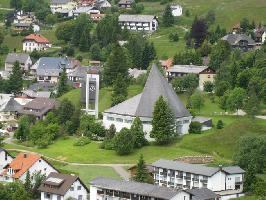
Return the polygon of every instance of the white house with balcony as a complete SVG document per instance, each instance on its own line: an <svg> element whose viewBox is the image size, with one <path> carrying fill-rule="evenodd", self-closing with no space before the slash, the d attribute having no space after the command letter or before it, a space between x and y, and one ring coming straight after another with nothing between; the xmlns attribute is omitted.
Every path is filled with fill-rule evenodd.
<svg viewBox="0 0 266 200"><path fill-rule="evenodd" d="M188 133L189 126L191 122L192 116L178 97L173 89L164 77L155 64L154 64L151 69L146 83L142 93L135 96L119 104L104 111L103 116L103 123L106 128L109 128L113 123L115 126L117 131L119 131L123 128L130 128L134 119L138 116L142 122L143 126L143 130L147 133L145 137L150 141L154 140L149 135L152 129L152 123L154 106L159 97L162 96L168 103L175 117L176 121L176 132L182 135Z"/></svg>
<svg viewBox="0 0 266 200"><path fill-rule="evenodd" d="M153 163L154 172L153 172L155 184L172 188L181 189L203 188L207 188L220 195L222 200L225 200L242 196L244 196L243 190L244 170L237 166L223 167L209 167L202 165L184 163L179 161L163 160L162 159Z"/></svg>
<svg viewBox="0 0 266 200"><path fill-rule="evenodd" d="M85 184L81 181L79 177L75 175L64 174L52 172L48 176L38 189L41 193L41 200L66 200L70 199L81 200L87 200L88 189Z"/></svg>
<svg viewBox="0 0 266 200"><path fill-rule="evenodd" d="M143 31L152 32L157 30L158 26L158 21L156 16L152 15L137 15L121 14L118 19L119 23L122 29L125 29L137 31Z"/></svg>
<svg viewBox="0 0 266 200"><path fill-rule="evenodd" d="M110 179L111 178L98 177L91 181L90 186L90 200L116 200L120 199L127 200L219 200L219 196L210 190L206 188L198 189L181 190L183 189L178 190L171 188L161 187L157 185L150 184L131 181L120 180Z"/></svg>

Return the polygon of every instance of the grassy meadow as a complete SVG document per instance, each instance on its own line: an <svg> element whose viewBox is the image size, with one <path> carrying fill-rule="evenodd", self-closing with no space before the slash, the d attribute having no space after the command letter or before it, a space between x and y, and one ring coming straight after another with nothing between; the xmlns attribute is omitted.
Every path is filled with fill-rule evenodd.
<svg viewBox="0 0 266 200"><path fill-rule="evenodd" d="M99 149L100 143L93 141L88 145L81 147L75 146L73 145L77 139L73 137L65 138L61 138L57 140L51 145L44 149L39 149L32 147L26 147L21 145L7 144L4 147L8 149L18 149L34 151L49 157L55 158L62 161L99 164L105 163L108 164L112 163L121 164L134 164L142 153L147 163L150 163L161 158L170 159L174 159L181 156L196 155L211 155L215 158L215 163L230 163L233 155L238 138L250 135L260 135L265 134L266 127L265 120L251 119L245 117L235 116L216 116L212 118L214 126L220 118L225 124L224 129L217 130L215 127L210 130L206 131L201 134L189 134L177 139L176 141L171 144L164 146L158 146L154 144L151 144L140 149L135 150L132 154L124 156L119 156L112 150Z"/></svg>

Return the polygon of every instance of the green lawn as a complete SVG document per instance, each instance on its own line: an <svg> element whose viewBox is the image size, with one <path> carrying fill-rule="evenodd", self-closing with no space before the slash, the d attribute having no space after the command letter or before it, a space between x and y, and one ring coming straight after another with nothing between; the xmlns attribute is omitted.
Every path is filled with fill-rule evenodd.
<svg viewBox="0 0 266 200"><path fill-rule="evenodd" d="M181 28L177 26L175 27L168 28L160 27L154 34L153 33L149 39L154 44L157 54L158 58L165 58L172 57L178 52L184 49L185 47L185 43L183 38L185 34L185 31ZM179 36L179 41L177 42L173 42L169 40L169 34L172 32L177 32Z"/></svg>
<svg viewBox="0 0 266 200"><path fill-rule="evenodd" d="M136 163L140 154L144 155L145 160L149 163L161 158L170 159L174 159L181 156L205 154L214 156L216 163L228 163L232 158L234 148L238 138L248 135L261 135L266 133L266 124L264 120L258 120L260 119L253 120L242 117L230 117L219 116L213 117L213 124L217 124L218 119L222 119L225 124L225 128L220 130L214 128L201 134L202 135L193 134L187 135L179 139L172 144L165 146L157 146L152 144L143 148L136 150L132 154L125 156L118 156L113 150L104 150L99 148L100 142L94 142L82 147L74 146L75 138L61 139L57 140L46 149L27 148L22 146L5 144L5 148L10 149L19 148L38 152L50 157L52 157L63 161L87 163L112 163L129 164Z"/></svg>
<svg viewBox="0 0 266 200"><path fill-rule="evenodd" d="M111 99L112 89L108 87L104 87L106 88L101 88L100 91L99 111L102 112L111 106ZM59 98L59 100L61 100L65 98L69 99L74 105L79 105L80 103L80 89L73 89ZM138 94L142 91L142 86L138 85L130 85L128 89L128 98L132 97Z"/></svg>
<svg viewBox="0 0 266 200"><path fill-rule="evenodd" d="M3 44L8 46L9 50L12 51L15 49L19 52L22 51L22 41L24 37L22 36L14 36L14 37L8 34L8 35L5 36Z"/></svg>
<svg viewBox="0 0 266 200"><path fill-rule="evenodd" d="M73 173L79 176L84 183L88 186L89 186L89 182L93 179L97 177L108 177L118 179L120 179L120 176L116 173L114 169L110 167L100 166L77 166L69 165L55 164L54 166L62 173L73 174Z"/></svg>
<svg viewBox="0 0 266 200"><path fill-rule="evenodd" d="M1 0L0 3L0 8L10 8L10 0Z"/></svg>

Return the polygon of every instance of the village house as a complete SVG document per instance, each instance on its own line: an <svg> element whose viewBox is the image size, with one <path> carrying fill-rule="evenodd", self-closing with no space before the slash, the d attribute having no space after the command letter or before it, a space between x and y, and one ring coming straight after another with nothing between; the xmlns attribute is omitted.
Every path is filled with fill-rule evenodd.
<svg viewBox="0 0 266 200"><path fill-rule="evenodd" d="M175 17L177 17L182 16L183 10L182 6L180 5L171 5L170 7L172 11L172 15Z"/></svg>
<svg viewBox="0 0 266 200"><path fill-rule="evenodd" d="M205 188L205 189L180 190L176 190L171 188L161 187L155 185L144 183L129 181L121 180L117 180L108 178L98 177L91 181L90 190L90 199L93 200L119 199L128 200L142 200L146 199L153 200L209 200L217 200L220 198L215 193Z"/></svg>
<svg viewBox="0 0 266 200"><path fill-rule="evenodd" d="M25 89L27 90L22 90L21 92L21 96L24 97L28 98L32 98L32 99L40 97L45 98L50 98L51 92L49 91L37 91L29 89Z"/></svg>
<svg viewBox="0 0 266 200"><path fill-rule="evenodd" d="M176 77L181 77L188 74L195 74L198 76L199 80L199 85L198 85L200 90L204 90L204 83L208 81L212 83L214 83L214 78L216 74L214 70L206 66L187 65L175 65L167 69L167 76L169 80L171 80Z"/></svg>
<svg viewBox="0 0 266 200"><path fill-rule="evenodd" d="M42 35L36 34L31 34L27 36L23 39L23 51L27 52L31 52L35 50L38 51L43 51L49 49L47 48L51 48L52 45L47 38L43 37Z"/></svg>
<svg viewBox="0 0 266 200"><path fill-rule="evenodd" d="M0 122L13 122L17 120L17 114L20 109L21 109L21 105L20 103L16 101L12 94L0 94Z"/></svg>
<svg viewBox="0 0 266 200"><path fill-rule="evenodd" d="M79 177L75 175L71 175L52 172L48 176L38 189L41 193L41 200L48 200L46 199L53 200L65 200L69 199L82 200L87 200L87 195L89 191L85 184L81 181Z"/></svg>
<svg viewBox="0 0 266 200"><path fill-rule="evenodd" d="M95 4L94 5L95 7L101 10L104 10L112 7L111 3L107 0L96 0Z"/></svg>
<svg viewBox="0 0 266 200"><path fill-rule="evenodd" d="M52 0L50 4L50 7L51 11L53 14L58 13L65 13L62 11L73 11L77 6L77 5L76 1L72 0Z"/></svg>
<svg viewBox="0 0 266 200"><path fill-rule="evenodd" d="M77 18L79 15L84 14L89 14L87 15L96 14L100 14L100 11L95 7L91 6L88 6L84 7L79 7L74 10L73 9L73 14L74 18Z"/></svg>
<svg viewBox="0 0 266 200"><path fill-rule="evenodd" d="M134 2L134 0L121 0L118 2L118 6L121 8L130 9L132 5Z"/></svg>
<svg viewBox="0 0 266 200"><path fill-rule="evenodd" d="M165 160L161 159L151 164L153 166L154 180L155 184L172 188L182 189L203 188L207 188L220 195L222 200L226 200L232 198L236 198L244 195L243 190L244 170L237 166L221 167L209 167L202 165L185 163L178 161Z"/></svg>
<svg viewBox="0 0 266 200"><path fill-rule="evenodd" d="M92 13L91 12L90 17L93 22L98 22L102 20L105 16L105 14L96 14Z"/></svg>
<svg viewBox="0 0 266 200"><path fill-rule="evenodd" d="M28 88L29 90L38 91L48 91L53 92L56 88L56 84L48 82L39 82L31 84Z"/></svg>
<svg viewBox="0 0 266 200"><path fill-rule="evenodd" d="M221 39L225 41L226 41L230 44L232 48L236 49L240 49L242 51L247 51L255 49L256 45L256 42L250 37L244 34L228 34Z"/></svg>
<svg viewBox="0 0 266 200"><path fill-rule="evenodd" d="M18 61L20 64L21 69L24 71L28 71L30 68L32 64L32 61L29 55L30 54L22 53L9 53L6 58L5 63L5 71L11 72L15 62Z"/></svg>
<svg viewBox="0 0 266 200"><path fill-rule="evenodd" d="M265 43L266 39L266 27L262 27L264 28L259 28L255 30L255 42L259 45L261 45Z"/></svg>
<svg viewBox="0 0 266 200"><path fill-rule="evenodd" d="M118 19L120 25L122 29L125 29L137 31L145 31L152 32L157 30L158 26L158 21L156 16L152 15L137 15L121 14Z"/></svg>
<svg viewBox="0 0 266 200"><path fill-rule="evenodd" d="M117 131L120 131L123 127L130 128L133 121L135 117L139 117L143 124L143 130L148 133L144 136L149 140L153 140L149 134L152 129L151 120L152 122L154 106L159 97L162 96L168 102L170 107L172 111L175 116L176 124L175 131L181 135L188 133L189 126L191 121L192 117L191 115L168 82L163 76L155 64L154 63L151 69L146 83L142 93L135 96L119 104L104 111L103 116L103 123L106 128L109 128L113 123L115 126Z"/></svg>
<svg viewBox="0 0 266 200"><path fill-rule="evenodd" d="M78 3L78 7L80 7L93 6L95 4L96 0L78 0L77 3Z"/></svg>
<svg viewBox="0 0 266 200"><path fill-rule="evenodd" d="M70 72L74 71L75 68L81 65L80 62L74 59L71 59L67 57L41 57L32 67L32 73L35 73L36 70L37 80L39 82L44 82L57 83L59 80L60 75L63 71L64 67L66 69L66 73L70 73Z"/></svg>
<svg viewBox="0 0 266 200"><path fill-rule="evenodd" d="M36 117L37 120L42 119L43 119L48 112L56 108L57 104L55 99L44 98L42 97L38 97L36 98L22 106L21 111L20 109L19 114L23 115L31 115L35 117Z"/></svg>
<svg viewBox="0 0 266 200"><path fill-rule="evenodd" d="M43 175L47 176L52 172L57 172L57 170L52 166L38 154L28 153L19 153L10 163L5 166L0 175L0 181L7 182L13 182L19 180L23 182L24 183L26 179L27 172L29 172L31 178L34 174L39 172Z"/></svg>
<svg viewBox="0 0 266 200"><path fill-rule="evenodd" d="M69 80L72 82L73 82L73 87L78 88L82 87L83 80L86 79L87 71L88 71L90 67L86 66L78 66L80 67L76 67L74 71L71 72L67 75Z"/></svg>
<svg viewBox="0 0 266 200"><path fill-rule="evenodd" d="M7 165L12 162L13 158L5 149L0 148L0 172L2 172L3 168Z"/></svg>

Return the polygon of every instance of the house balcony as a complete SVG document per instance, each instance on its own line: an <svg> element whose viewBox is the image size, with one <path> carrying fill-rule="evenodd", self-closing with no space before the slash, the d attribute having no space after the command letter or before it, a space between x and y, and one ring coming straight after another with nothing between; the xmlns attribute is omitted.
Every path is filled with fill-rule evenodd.
<svg viewBox="0 0 266 200"><path fill-rule="evenodd" d="M191 180L191 176L185 176L186 181L187 180Z"/></svg>

